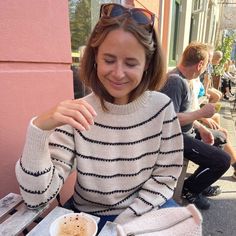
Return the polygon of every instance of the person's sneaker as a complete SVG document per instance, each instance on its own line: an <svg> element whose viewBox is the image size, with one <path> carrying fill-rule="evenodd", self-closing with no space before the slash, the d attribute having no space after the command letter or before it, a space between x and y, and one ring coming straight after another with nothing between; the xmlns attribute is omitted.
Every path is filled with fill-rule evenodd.
<svg viewBox="0 0 236 236"><path fill-rule="evenodd" d="M235 97L233 96L229 97L229 100L227 101L235 101Z"/></svg>
<svg viewBox="0 0 236 236"><path fill-rule="evenodd" d="M227 95L224 95L223 98L223 100L227 100L228 102L229 98Z"/></svg>
<svg viewBox="0 0 236 236"><path fill-rule="evenodd" d="M226 95L226 94L223 96L223 100L230 101L235 101L235 97L234 96Z"/></svg>
<svg viewBox="0 0 236 236"><path fill-rule="evenodd" d="M202 195L210 197L212 196L216 196L220 194L222 192L220 188L220 186L211 186L207 187L207 188L203 190Z"/></svg>
<svg viewBox="0 0 236 236"><path fill-rule="evenodd" d="M193 203L198 209L206 210L209 209L210 205L210 204L207 198L202 195L201 193L199 194L192 193L188 191L185 189L184 188L182 195L182 197L186 199L189 203Z"/></svg>

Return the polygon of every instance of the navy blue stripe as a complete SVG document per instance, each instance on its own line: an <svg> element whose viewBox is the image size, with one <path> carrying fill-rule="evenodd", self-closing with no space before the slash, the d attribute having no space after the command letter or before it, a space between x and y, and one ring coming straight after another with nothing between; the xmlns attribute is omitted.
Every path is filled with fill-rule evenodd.
<svg viewBox="0 0 236 236"><path fill-rule="evenodd" d="M157 183L161 185L165 186L170 190L173 192L175 190L171 188L165 183L161 182L156 179L152 177L153 180Z"/></svg>
<svg viewBox="0 0 236 236"><path fill-rule="evenodd" d="M163 137L160 139L165 140L169 140L176 137L181 136L182 136L182 133L176 133L178 134L174 134L168 137Z"/></svg>
<svg viewBox="0 0 236 236"><path fill-rule="evenodd" d="M72 153L76 153L75 152L74 150L67 147L63 145L56 143L49 142L49 146L54 147L58 147L62 149L66 150Z"/></svg>
<svg viewBox="0 0 236 236"><path fill-rule="evenodd" d="M26 202L25 203L27 207L33 209L38 208L44 206L53 199L56 198L57 194L59 193L60 187L58 187L54 194L50 196L47 200L36 205L31 205Z"/></svg>
<svg viewBox="0 0 236 236"><path fill-rule="evenodd" d="M97 178L103 178L108 179L120 177L130 177L137 176L144 171L152 170L153 169L155 165L154 166L143 168L139 171L135 173L129 174L120 174L122 173L111 175L102 175L86 172L84 172L80 170L77 167L77 171L82 175L89 176L93 176Z"/></svg>
<svg viewBox="0 0 236 236"><path fill-rule="evenodd" d="M95 194L107 195L111 195L117 193L126 193L132 191L136 190L134 191L136 192L142 185L143 187L143 184L147 181L145 181L134 187L129 189L119 189L107 192L95 190L96 189L89 189L82 186L78 181L77 179L77 186L79 186L83 191L97 193Z"/></svg>
<svg viewBox="0 0 236 236"><path fill-rule="evenodd" d="M176 115L175 117L169 120L164 121L163 124L166 124L174 122L177 118L178 119Z"/></svg>
<svg viewBox="0 0 236 236"><path fill-rule="evenodd" d="M111 207L115 207L121 204L126 201L139 191L139 189L135 191L123 199L114 204L105 204L92 201L85 198L75 189L75 192L78 197L87 202L98 205L98 206ZM76 200L74 198L75 203L77 204Z"/></svg>
<svg viewBox="0 0 236 236"><path fill-rule="evenodd" d="M57 132L65 134L70 137L74 137L74 134L72 134L66 131L59 128L58 128L54 130L56 131L54 132Z"/></svg>
<svg viewBox="0 0 236 236"><path fill-rule="evenodd" d="M104 128L108 129L119 130L126 130L135 128L143 125L151 121L157 117L162 112L164 112L162 111L171 104L171 100L169 100L169 102L162 107L155 115L144 121L137 124L131 126L121 127L110 126L102 124L95 122L94 125Z"/></svg>
<svg viewBox="0 0 236 236"><path fill-rule="evenodd" d="M176 153L183 152L183 149L175 149L177 150L173 150L164 152L159 152L159 154L164 155Z"/></svg>
<svg viewBox="0 0 236 236"><path fill-rule="evenodd" d="M27 169L23 167L22 161L20 158L20 166L23 172L29 175L37 177L48 173L51 171L51 167L47 168L46 167L43 171L39 171L35 172L28 170Z"/></svg>
<svg viewBox="0 0 236 236"><path fill-rule="evenodd" d="M160 167L169 168L175 167L174 168L176 167L181 168L183 167L182 163L181 165L177 164L173 164L165 165L155 164L156 167Z"/></svg>
<svg viewBox="0 0 236 236"><path fill-rule="evenodd" d="M85 140L91 143L97 143L95 144L106 145L117 146L121 145L119 146L125 145L127 146L141 143L146 141L152 139L159 137L162 133L162 131L154 135L150 136L147 137L142 139L131 142L109 142L99 141L92 139L90 139L84 136L81 132L77 130L80 136Z"/></svg>
<svg viewBox="0 0 236 236"><path fill-rule="evenodd" d="M149 189L142 188L142 191L144 191L157 195L161 196L166 202L168 200L164 195L159 192L156 192Z"/></svg>
<svg viewBox="0 0 236 236"><path fill-rule="evenodd" d="M127 161L129 161L127 162L134 161L138 160L146 156L153 155L157 155L159 152L159 148L158 150L151 152L144 153L137 157L121 158L104 158L89 156L83 155L79 153L76 153L76 155L77 155L81 158L85 159L89 159L98 161L109 162L110 162Z"/></svg>
<svg viewBox="0 0 236 236"><path fill-rule="evenodd" d="M55 161L59 162L67 166L71 169L72 169L73 165L70 164L56 158L52 157L50 158L54 161Z"/></svg>

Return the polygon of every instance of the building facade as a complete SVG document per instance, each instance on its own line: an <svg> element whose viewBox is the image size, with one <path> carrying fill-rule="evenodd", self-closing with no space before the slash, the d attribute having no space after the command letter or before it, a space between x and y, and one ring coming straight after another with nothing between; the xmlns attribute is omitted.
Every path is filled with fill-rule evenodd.
<svg viewBox="0 0 236 236"><path fill-rule="evenodd" d="M91 30L98 21L100 5L104 3L115 3L142 8L146 8L156 14L155 27L159 35L166 58L169 67L175 66L185 47L192 41L198 41L216 45L218 40L220 39L220 25L222 4L221 4L216 0L158 0L154 1L146 0L96 0L91 2Z"/></svg>

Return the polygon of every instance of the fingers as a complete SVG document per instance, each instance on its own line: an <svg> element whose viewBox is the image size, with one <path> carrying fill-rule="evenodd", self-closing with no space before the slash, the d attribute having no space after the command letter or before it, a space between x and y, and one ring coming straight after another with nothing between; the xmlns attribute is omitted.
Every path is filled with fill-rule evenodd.
<svg viewBox="0 0 236 236"><path fill-rule="evenodd" d="M78 99L76 100L67 100L60 103L57 107L55 112L54 113L54 119L64 124L68 124L77 129L81 131L88 130L90 129L90 126L94 124L94 119L97 114L96 113L96 112L92 106L82 99Z"/></svg>
<svg viewBox="0 0 236 236"><path fill-rule="evenodd" d="M64 115L60 114L62 113L57 112L54 114L54 118L64 124L66 124L70 125L75 128L81 131L85 131L86 129L89 130L89 126L83 125L71 117Z"/></svg>

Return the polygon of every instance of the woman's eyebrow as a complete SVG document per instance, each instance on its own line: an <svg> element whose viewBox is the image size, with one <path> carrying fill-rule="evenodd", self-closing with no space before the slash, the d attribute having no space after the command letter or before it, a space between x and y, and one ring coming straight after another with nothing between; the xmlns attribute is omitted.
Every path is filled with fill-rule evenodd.
<svg viewBox="0 0 236 236"><path fill-rule="evenodd" d="M133 57L129 57L125 58L127 61L134 62L139 62L139 60L137 58ZM104 53L103 56L113 58L113 59L118 58L114 55L109 53Z"/></svg>
<svg viewBox="0 0 236 236"><path fill-rule="evenodd" d="M112 54L108 53L104 53L103 55L109 57L116 58L116 56Z"/></svg>

